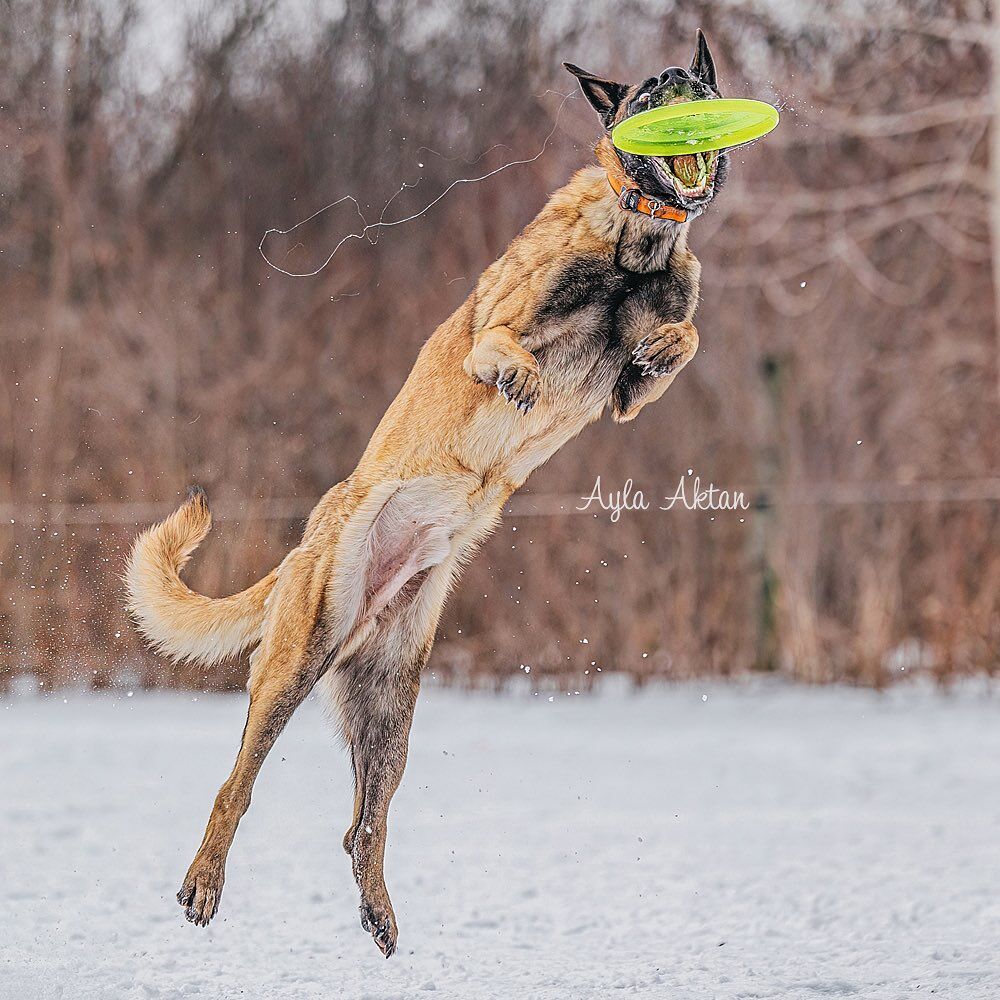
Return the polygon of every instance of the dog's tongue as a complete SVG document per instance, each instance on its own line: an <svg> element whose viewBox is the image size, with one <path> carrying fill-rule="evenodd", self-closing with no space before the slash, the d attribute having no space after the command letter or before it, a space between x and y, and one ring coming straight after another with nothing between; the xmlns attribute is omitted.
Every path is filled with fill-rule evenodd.
<svg viewBox="0 0 1000 1000"><path fill-rule="evenodd" d="M693 187L696 183L698 179L698 168L696 156L688 154L686 155L675 156L672 160L672 169L674 174L688 187Z"/></svg>

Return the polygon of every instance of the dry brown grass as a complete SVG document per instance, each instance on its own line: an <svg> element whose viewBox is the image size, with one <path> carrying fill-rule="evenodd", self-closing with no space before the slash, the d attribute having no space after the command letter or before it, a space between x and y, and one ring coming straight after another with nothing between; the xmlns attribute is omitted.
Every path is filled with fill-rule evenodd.
<svg viewBox="0 0 1000 1000"><path fill-rule="evenodd" d="M318 278L291 280L268 268L255 249L265 228L288 225L347 192L380 207L403 180L423 179L398 208L420 206L457 178L537 151L570 80L558 66L564 58L625 75L644 74L685 54L699 22L708 30L732 94L789 98L781 130L735 160L733 181L691 241L703 262L702 352L664 399L632 425L592 427L528 483L530 496L582 496L595 480L669 490L686 469L761 501L749 515L672 511L625 514L617 524L582 513L511 516L474 564L450 604L430 669L442 677L500 683L530 664L533 678L579 689L601 670L625 670L638 680L769 670L815 682L841 680L876 685L918 668L945 679L995 668L1000 637L996 314L987 219L997 183L986 159L988 59L956 12L954 38L897 7L901 31L832 22L795 33L751 12L649 19L637 38L627 18L581 12L572 31L556 32L530 3L489 7L470 2L420 42L417 7L362 4L303 38L280 37L281 10L242 5L191 32L182 67L164 85L140 94L127 60L131 13L119 23L90 2L14 2L1 25L4 158L0 164L0 358L0 460L8 474L0 479L0 683L28 671L51 683L237 686L244 664L203 671L158 662L141 650L121 611L120 564L134 530L170 508L189 481L205 485L221 518L191 572L193 584L215 594L243 587L281 559L318 494L350 470L423 340L574 167L585 161L596 127L583 101L570 101L549 150L534 163L458 189L424 218L384 234L376 247L353 241ZM317 265L349 219L338 209L267 247L293 270ZM474 167L462 162L502 142Z"/></svg>

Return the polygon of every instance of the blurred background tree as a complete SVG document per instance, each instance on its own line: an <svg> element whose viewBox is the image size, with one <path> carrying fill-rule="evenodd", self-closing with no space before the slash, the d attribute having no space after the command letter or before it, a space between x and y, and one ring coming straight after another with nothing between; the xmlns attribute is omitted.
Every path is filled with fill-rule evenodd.
<svg viewBox="0 0 1000 1000"><path fill-rule="evenodd" d="M226 687L242 684L246 664L176 668L145 654L122 613L121 563L135 530L167 512L192 480L209 489L218 525L191 568L192 585L213 594L241 589L281 559L322 490L349 473L421 344L570 172L589 161L598 124L559 64L566 59L626 81L689 59L697 26L709 33L727 94L768 99L783 108L783 126L765 142L735 153L732 182L691 235L703 266L702 352L660 404L626 427L593 426L531 480L451 600L429 670L437 677L501 684L529 664L538 683L579 690L601 671L626 671L638 680L761 670L808 680L879 684L923 670L943 679L996 669L1000 639L999 309L1000 269L1000 25L984 3L620 3L460 0L451 4L250 2L183 8L92 0L10 0L1 21L0 390L0 686L29 673L47 685L132 683ZM479 184L460 184L420 219L381 232L378 243L350 240L316 278L289 278L268 267L256 249L266 229L286 228L350 193L371 221L406 182L384 217L396 220L427 204L455 180L527 159ZM671 492L689 467L721 487L745 490L757 503L750 513L651 511L609 520L573 509L595 480ZM267 244L268 257L289 271L312 271L359 218L346 202Z"/></svg>

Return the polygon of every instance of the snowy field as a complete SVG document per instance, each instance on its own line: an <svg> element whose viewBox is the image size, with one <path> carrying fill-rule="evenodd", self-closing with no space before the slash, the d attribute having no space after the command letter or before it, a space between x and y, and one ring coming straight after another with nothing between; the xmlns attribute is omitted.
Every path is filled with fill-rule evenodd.
<svg viewBox="0 0 1000 1000"><path fill-rule="evenodd" d="M855 690L697 686L585 697L501 696L426 690L417 711L408 770L391 817L387 877L400 926L399 953L387 963L357 923L357 894L340 843L353 802L347 761L315 701L301 709L271 755L234 845L220 914L207 930L187 925L173 897L198 842L215 791L231 764L244 717L243 697L180 694L29 697L0 701L0 886L0 997L22 1000L166 1000L170 998L556 998L568 1000L636 995L677 1000L940 996L966 1000L1000 997L1000 703L979 689L944 696L911 687L880 696Z"/></svg>

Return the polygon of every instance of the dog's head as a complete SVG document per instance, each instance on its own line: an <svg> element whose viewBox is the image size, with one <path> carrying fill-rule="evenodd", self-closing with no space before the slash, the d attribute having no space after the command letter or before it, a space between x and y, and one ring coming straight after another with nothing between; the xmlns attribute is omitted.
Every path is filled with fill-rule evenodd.
<svg viewBox="0 0 1000 1000"><path fill-rule="evenodd" d="M714 61L703 33L699 29L695 54L688 69L672 66L636 85L623 84L595 76L570 63L564 63L565 68L577 77L584 94L597 112L607 133L624 119L650 108L695 100L720 98ZM725 181L729 160L725 151L681 155L670 157L637 155L614 149L626 175L642 193L664 203L698 214L710 203Z"/></svg>

